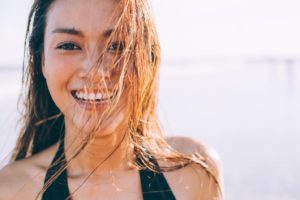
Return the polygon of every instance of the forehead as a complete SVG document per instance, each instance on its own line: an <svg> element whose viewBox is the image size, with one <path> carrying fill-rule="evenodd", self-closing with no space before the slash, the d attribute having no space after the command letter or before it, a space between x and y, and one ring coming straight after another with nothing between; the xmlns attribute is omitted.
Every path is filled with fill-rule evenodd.
<svg viewBox="0 0 300 200"><path fill-rule="evenodd" d="M112 26L113 20L113 16L114 10L117 4L117 0L55 0L49 9L47 16L47 29L51 29L61 27L76 28L88 33L88 32L92 33L104 30Z"/></svg>

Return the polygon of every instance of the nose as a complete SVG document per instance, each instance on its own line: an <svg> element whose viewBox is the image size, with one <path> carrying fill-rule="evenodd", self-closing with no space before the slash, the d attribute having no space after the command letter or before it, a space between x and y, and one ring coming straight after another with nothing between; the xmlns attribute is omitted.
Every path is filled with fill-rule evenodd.
<svg viewBox="0 0 300 200"><path fill-rule="evenodd" d="M101 54L96 52L97 51L93 51L93 53L86 52L85 55L80 64L80 68L79 71L78 76L83 79L89 79L93 81L93 82L100 81L104 79L106 79L110 77L110 71L103 59L101 58Z"/></svg>

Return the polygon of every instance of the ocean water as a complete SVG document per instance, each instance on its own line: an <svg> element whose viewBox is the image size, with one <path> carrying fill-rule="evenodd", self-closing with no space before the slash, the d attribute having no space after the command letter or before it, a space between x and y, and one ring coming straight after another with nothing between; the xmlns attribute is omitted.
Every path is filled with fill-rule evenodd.
<svg viewBox="0 0 300 200"><path fill-rule="evenodd" d="M298 144L300 140L300 66L297 62L283 61L261 60L223 61L210 62L164 62L161 69L159 97L159 114L164 128L168 135L186 135L203 141L216 149L223 161L224 181L226 199L231 200L300 200L300 172L300 148ZM21 69L0 70L0 135L0 160L4 159L12 149L17 135L18 125L17 97L21 90Z"/></svg>

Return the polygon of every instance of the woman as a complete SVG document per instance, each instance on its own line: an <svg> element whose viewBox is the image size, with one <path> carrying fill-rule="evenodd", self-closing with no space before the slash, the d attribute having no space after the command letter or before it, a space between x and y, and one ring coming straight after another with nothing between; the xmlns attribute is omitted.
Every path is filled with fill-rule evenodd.
<svg viewBox="0 0 300 200"><path fill-rule="evenodd" d="M164 138L157 119L156 110L156 97L160 50L152 17L146 0L35 0L30 13L28 22L26 47L28 48L27 67L24 73L24 81L26 86L25 103L24 125L19 137L11 163L0 171L0 199L153 199L222 199L219 166L218 161L205 146L191 139L183 137Z"/></svg>

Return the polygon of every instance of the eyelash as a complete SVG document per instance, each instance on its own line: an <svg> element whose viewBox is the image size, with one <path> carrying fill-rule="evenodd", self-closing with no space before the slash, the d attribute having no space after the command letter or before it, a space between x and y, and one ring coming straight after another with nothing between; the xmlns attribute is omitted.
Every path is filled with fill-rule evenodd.
<svg viewBox="0 0 300 200"><path fill-rule="evenodd" d="M81 48L76 44L72 42L65 42L61 44L56 47L56 49L58 49L66 51L72 51L81 50ZM110 46L108 47L107 51L113 53L120 53L124 50L124 46L123 42L112 42Z"/></svg>
<svg viewBox="0 0 300 200"><path fill-rule="evenodd" d="M82 50L81 49L77 44L76 44L72 42L66 42L62 44L61 44L56 48L58 49L68 51Z"/></svg>
<svg viewBox="0 0 300 200"><path fill-rule="evenodd" d="M124 49L124 43L122 42L112 42L110 46L109 46L107 50L114 53L121 53Z"/></svg>

